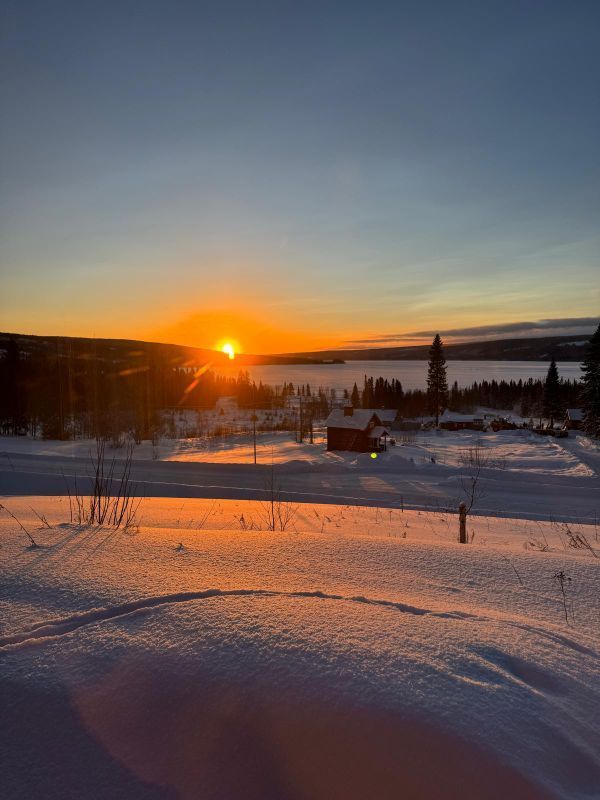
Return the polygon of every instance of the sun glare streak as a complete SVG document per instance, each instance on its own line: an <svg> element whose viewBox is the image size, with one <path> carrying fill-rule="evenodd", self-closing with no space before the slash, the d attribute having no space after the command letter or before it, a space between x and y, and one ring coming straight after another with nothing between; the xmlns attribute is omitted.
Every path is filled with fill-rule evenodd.
<svg viewBox="0 0 600 800"><path fill-rule="evenodd" d="M209 361L204 365L196 370L195 370L192 381L190 383L186 388L178 404L181 405L189 394L190 392L194 390L199 383L201 377L205 373L211 368L212 362Z"/></svg>

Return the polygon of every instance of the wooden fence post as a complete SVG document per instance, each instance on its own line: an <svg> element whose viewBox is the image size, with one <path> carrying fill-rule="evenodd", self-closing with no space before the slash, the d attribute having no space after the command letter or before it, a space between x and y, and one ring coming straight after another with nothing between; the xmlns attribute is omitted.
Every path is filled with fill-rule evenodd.
<svg viewBox="0 0 600 800"><path fill-rule="evenodd" d="M461 502L459 506L459 543L468 544L466 526L467 512L467 508L465 502Z"/></svg>

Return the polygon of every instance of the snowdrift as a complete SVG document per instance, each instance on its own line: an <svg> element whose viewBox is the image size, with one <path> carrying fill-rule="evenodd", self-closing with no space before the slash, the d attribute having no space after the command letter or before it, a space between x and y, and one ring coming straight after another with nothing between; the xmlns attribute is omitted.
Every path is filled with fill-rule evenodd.
<svg viewBox="0 0 600 800"><path fill-rule="evenodd" d="M479 519L474 545L455 545L453 519L441 515L304 505L293 531L242 530L239 521L260 520L260 503L147 500L143 527L134 535L106 529L80 529L59 521L66 511L63 499L29 498L10 504L26 526L35 524L30 504L47 517L52 527L34 530L41 547L27 549L11 519L2 519L3 628L0 636L3 797L8 798L310 798L594 798L600 785L599 562L590 553L564 550L556 525ZM554 575L560 569L571 577L566 612ZM546 551L525 547L535 534L546 537Z"/></svg>

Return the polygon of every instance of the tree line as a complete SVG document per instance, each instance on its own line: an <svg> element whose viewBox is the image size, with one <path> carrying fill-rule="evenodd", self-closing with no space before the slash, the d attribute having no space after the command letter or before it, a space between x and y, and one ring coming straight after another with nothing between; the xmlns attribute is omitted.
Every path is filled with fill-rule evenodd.
<svg viewBox="0 0 600 800"><path fill-rule="evenodd" d="M311 420L325 417L337 399L333 391L285 382L281 388L253 382L246 370L233 377L219 374L206 367L195 369L173 363L171 358L149 346L122 355L103 342L92 349L83 349L71 340L57 341L52 350L22 352L14 338L9 338L0 363L0 430L4 435L23 433L59 439L82 437L107 437L119 432L131 433L136 440L149 439L161 423L161 411L174 408L211 409L220 397L233 396L241 408L274 408L292 405L294 396L304 419ZM444 410L469 410L477 406L518 410L523 417L561 419L567 407L583 407L585 430L594 436L600 436L600 325L588 344L582 365L582 379L578 382L561 379L553 359L545 380L479 381L468 387L448 386L446 364L442 339L438 334L430 347L426 389L404 391L400 380L365 376L362 390L355 384L351 392L345 391L343 396L356 407L397 409L407 418L431 415L438 421Z"/></svg>
<svg viewBox="0 0 600 800"><path fill-rule="evenodd" d="M206 366L197 369L172 363L171 357L149 346L125 353L112 349L104 342L91 349L76 340L57 341L51 350L21 351L16 340L10 337L0 363L0 432L5 435L26 434L52 439L110 437L120 433L128 433L137 441L151 438L162 423L161 411L175 408L203 410L213 408L220 397L233 396L241 409L283 407L291 394L303 397L306 413L316 418L327 414L330 402L324 390L285 383L282 389L251 380L248 371L243 370L235 377L219 374Z"/></svg>
<svg viewBox="0 0 600 800"><path fill-rule="evenodd" d="M587 346L582 364L582 381L565 380L560 377L555 359L551 359L545 379L509 380L484 380L467 387L459 387L457 381L449 389L443 342L438 333L433 340L429 353L426 389L404 391L400 380L364 376L362 391L355 382L352 392L346 392L345 397L354 407L397 409L404 418L433 417L437 426L441 414L447 409L454 411L468 411L478 407L517 411L522 417L536 419L546 418L552 428L557 420L563 420L567 408L582 408L584 415L584 430L594 437L600 437L600 324Z"/></svg>

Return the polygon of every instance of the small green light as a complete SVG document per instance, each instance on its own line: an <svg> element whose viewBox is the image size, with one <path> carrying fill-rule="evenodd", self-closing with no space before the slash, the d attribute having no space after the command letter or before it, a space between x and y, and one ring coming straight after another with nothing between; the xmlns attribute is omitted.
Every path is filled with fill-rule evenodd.
<svg viewBox="0 0 600 800"><path fill-rule="evenodd" d="M374 459L378 458L377 457L377 453L373 452L371 454L371 458Z"/></svg>

